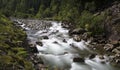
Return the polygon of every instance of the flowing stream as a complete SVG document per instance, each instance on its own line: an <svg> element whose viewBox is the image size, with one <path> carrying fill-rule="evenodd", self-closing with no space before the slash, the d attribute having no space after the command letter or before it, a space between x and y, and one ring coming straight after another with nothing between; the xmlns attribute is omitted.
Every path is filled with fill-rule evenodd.
<svg viewBox="0 0 120 70"><path fill-rule="evenodd" d="M22 24L21 26L27 30L28 38L29 39L34 43L38 41L43 43L43 45L41 45L41 46L37 44L36 46L39 52L37 55L38 55L38 57L42 58L42 59L44 62L46 66L48 66L49 69L47 70L52 70L56 69L61 70L120 70L120 69L116 69L110 65L108 61L110 59L106 57L108 56L104 56L105 59L100 59L97 55L95 58L91 59L89 59L89 55L95 53L86 46L89 45L89 41L87 42L86 42L83 40L79 42L74 41L73 38L70 37L68 33L69 30L62 27L60 22L51 21L47 21L52 25L46 28L44 28L45 26L41 26L42 27L43 27L43 29L40 29L36 30L29 27L30 26L27 26L31 24ZM83 58L84 61L80 61L76 62L72 60L75 58L78 57ZM44 37L49 37L47 38L42 38ZM19 21L19 23L23 23L21 22ZM38 24L40 25L41 24L37 23ZM43 24L45 23L40 23ZM106 63L101 63L104 62ZM37 26L36 27L37 29Z"/></svg>

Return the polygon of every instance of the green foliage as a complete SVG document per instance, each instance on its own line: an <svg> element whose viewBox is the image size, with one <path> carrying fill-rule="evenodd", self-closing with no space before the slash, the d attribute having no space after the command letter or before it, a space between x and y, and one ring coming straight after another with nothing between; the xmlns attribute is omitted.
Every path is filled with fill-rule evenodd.
<svg viewBox="0 0 120 70"><path fill-rule="evenodd" d="M88 11L83 11L81 14L81 15L78 20L77 23L78 21L78 25L76 26L80 27L85 28L85 26L91 24L93 18L92 14Z"/></svg>
<svg viewBox="0 0 120 70"><path fill-rule="evenodd" d="M96 6L94 1L90 2L87 2L85 5L85 9L89 11L94 12L96 10Z"/></svg>
<svg viewBox="0 0 120 70"><path fill-rule="evenodd" d="M99 15L90 13L89 11L83 11L81 14L81 15L78 20L77 23L78 21L77 26L77 27L81 27L84 28L89 31L92 32L93 36L95 34L102 34L104 30L103 28L103 24L102 24L105 17L105 14L104 13Z"/></svg>
<svg viewBox="0 0 120 70"><path fill-rule="evenodd" d="M0 70L17 70L22 69L29 70L33 70L33 68L32 63L28 60L25 58L28 57L28 53L25 49L23 43L26 38L26 36L25 32L24 32L19 28L18 28L15 26L14 25L11 21L1 14L0 17ZM26 64L28 65L25 65Z"/></svg>
<svg viewBox="0 0 120 70"><path fill-rule="evenodd" d="M105 19L105 15L104 14L100 14L100 15L94 17L92 21L91 28L90 30L92 31L94 35L97 34L101 34L105 31L104 30L103 26L104 28L103 24L104 26L103 21Z"/></svg>

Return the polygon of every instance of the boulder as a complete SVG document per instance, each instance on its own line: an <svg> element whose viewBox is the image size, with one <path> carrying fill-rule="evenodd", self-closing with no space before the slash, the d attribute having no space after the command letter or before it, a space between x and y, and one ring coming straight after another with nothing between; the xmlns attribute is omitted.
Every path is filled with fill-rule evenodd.
<svg viewBox="0 0 120 70"><path fill-rule="evenodd" d="M75 57L74 59L73 57L73 62L84 62L84 59L80 57Z"/></svg>
<svg viewBox="0 0 120 70"><path fill-rule="evenodd" d="M32 48L30 47L35 47L37 45L33 43L29 43L29 47Z"/></svg>
<svg viewBox="0 0 120 70"><path fill-rule="evenodd" d="M47 36L42 36L43 39L49 39L49 37Z"/></svg>
<svg viewBox="0 0 120 70"><path fill-rule="evenodd" d="M73 37L73 41L74 40L78 42L81 41L81 36L77 35L74 35Z"/></svg>
<svg viewBox="0 0 120 70"><path fill-rule="evenodd" d="M36 44L29 44L30 48L30 51L33 53L38 53L38 48L37 50Z"/></svg>
<svg viewBox="0 0 120 70"><path fill-rule="evenodd" d="M57 43L59 42L55 41L52 43L59 44Z"/></svg>
<svg viewBox="0 0 120 70"><path fill-rule="evenodd" d="M38 41L35 43L41 46L43 46L43 43L39 41Z"/></svg>
<svg viewBox="0 0 120 70"><path fill-rule="evenodd" d="M64 43L68 43L67 42L64 38L63 41Z"/></svg>
<svg viewBox="0 0 120 70"><path fill-rule="evenodd" d="M104 49L107 51L111 52L114 48L115 47L111 44L105 44Z"/></svg>

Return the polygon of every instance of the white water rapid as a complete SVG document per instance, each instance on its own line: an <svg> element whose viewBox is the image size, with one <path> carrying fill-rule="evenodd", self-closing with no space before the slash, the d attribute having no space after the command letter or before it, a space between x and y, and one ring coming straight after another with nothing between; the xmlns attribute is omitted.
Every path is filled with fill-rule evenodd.
<svg viewBox="0 0 120 70"><path fill-rule="evenodd" d="M44 62L46 66L48 66L49 69L47 70L52 70L56 69L61 70L120 70L113 68L110 64L109 66L109 62L106 62L110 59L105 56L104 55L105 59L100 59L97 55L95 58L91 59L90 60L88 56L92 53L94 53L86 46L89 44L89 40L88 42L83 41L83 40L79 42L74 41L73 38L72 38L68 35L68 31L70 30L63 28L62 29L61 23L56 22L52 21L50 21L52 25L52 26L48 28L43 30L41 30L35 31L30 29L32 28L27 28L26 26L27 24L22 25L22 27L27 29L28 38L32 40L34 42L39 41L43 43L43 45L41 46L37 44L36 46L39 52L37 55L38 55L38 57L42 58L42 59ZM80 57L84 59L84 62L80 61L81 62L75 62L72 60L76 57ZM48 39L43 39L42 37L44 36L48 36ZM105 61L105 63L102 63L102 61Z"/></svg>

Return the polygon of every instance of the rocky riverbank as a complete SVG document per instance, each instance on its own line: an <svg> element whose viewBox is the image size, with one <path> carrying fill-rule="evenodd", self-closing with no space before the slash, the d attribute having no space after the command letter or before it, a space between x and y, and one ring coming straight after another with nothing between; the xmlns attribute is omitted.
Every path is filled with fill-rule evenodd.
<svg viewBox="0 0 120 70"><path fill-rule="evenodd" d="M106 55L110 58L109 60L111 63L112 64L116 66L120 67L120 3L118 2L114 2L111 7L105 9L104 11L98 13L101 13L106 12L107 14L106 19L104 19L103 23L102 21L102 26L104 26L104 33L100 35L91 35L91 32L90 32L85 29L81 28L75 28L74 25L73 25L70 23L65 21L64 23L63 21L63 27L65 27L66 29L66 27L70 29L69 34L72 38L73 37L74 40L78 42L82 40L89 41L90 41L90 45L88 45L89 48L97 52L97 55L100 55L100 58L104 59L104 57L102 56ZM93 58L92 55L91 57ZM71 27L72 26L74 27ZM94 56L95 58L95 55Z"/></svg>
<svg viewBox="0 0 120 70"><path fill-rule="evenodd" d="M37 22L33 20L34 21L30 20L22 20L22 19L17 21L18 26L23 26L24 30L27 32L29 37L27 43L28 41L28 45L29 43L27 50L28 48L30 55L29 53L30 59L34 65L34 68L39 70L44 69L42 70L47 69L49 68L46 66L40 56L39 58L36 54L39 54L37 53L41 51L35 46L37 46L41 47L41 49L46 47L42 45L46 45L42 42L43 38L44 40L48 40L49 42L49 35L54 34L58 33L60 31L54 31L51 33L50 34L46 32L49 32L49 30L47 30L51 26L51 22L49 21L45 21L37 20ZM96 35L92 36L90 32L85 29L81 28L75 28L71 26L74 26L70 23L64 23L63 21L62 26L62 27L67 28L69 29L69 35L71 39L72 37L74 41L79 42L83 40L86 41L90 41L90 44L89 45L87 44L89 48L93 50L93 52L96 52L92 54L91 55L91 52L89 56L86 56L90 59L99 58L101 63L104 64L110 61L115 63L113 64L119 65L117 61L116 63L116 57L118 60L119 56L114 55L112 51L111 53L108 47L112 48L111 45L115 46L115 45L109 42L105 37L105 35ZM75 57L71 60L76 63L76 62L79 63L85 63L85 61L86 61L84 56L82 57ZM79 48L73 44L71 44L69 45L73 47L72 49L77 49L77 50L79 54ZM47 27L45 31L44 28L42 29L40 29L42 26L42 23L44 27L44 24L47 24ZM63 43L67 43L69 42L65 39L67 38L63 38ZM55 44L61 44L58 42L59 40L52 42ZM69 53L67 52L62 53L64 54L58 54L60 55L64 55ZM34 25L38 26L38 29L35 28ZM49 55L49 53L45 53L45 56ZM23 25L24 22L26 22L24 26ZM70 29L71 27L73 29ZM109 58L109 59L107 58L108 56ZM38 25L40 25L41 23L41 26ZM37 23L35 24L33 23ZM45 34L49 34L47 35ZM60 35L59 37L61 37ZM117 48L116 46L115 48ZM55 49L54 51L56 51ZM57 54L56 52L55 54ZM54 58L56 58L55 56ZM18 22L19 21L21 22ZM32 22L29 22L30 21ZM31 27L28 27L29 26ZM32 29L29 29L30 28ZM85 52L84 53L85 55Z"/></svg>

